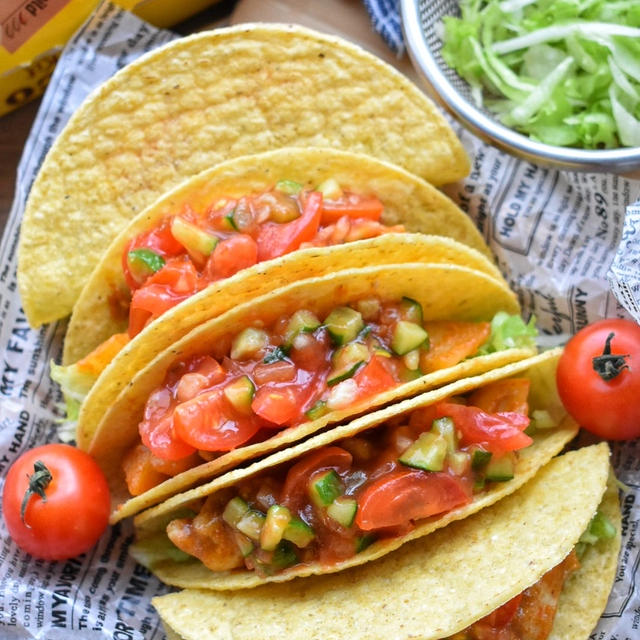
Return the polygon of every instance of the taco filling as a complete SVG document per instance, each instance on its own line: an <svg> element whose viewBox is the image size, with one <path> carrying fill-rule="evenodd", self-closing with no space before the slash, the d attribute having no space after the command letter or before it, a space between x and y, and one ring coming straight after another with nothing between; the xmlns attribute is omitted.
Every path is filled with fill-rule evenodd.
<svg viewBox="0 0 640 640"><path fill-rule="evenodd" d="M581 558L586 550L586 546L614 538L616 531L615 527L603 512L598 511L575 547L564 560L546 573L535 584L516 596L494 611L462 631L452 636L447 640L546 640L551 634L561 594L565 584L569 577L581 567Z"/></svg>
<svg viewBox="0 0 640 640"><path fill-rule="evenodd" d="M132 295L129 311L128 335L132 339L151 321L213 282L228 277L259 262L276 258L301 248L334 245L378 236L385 233L405 231L403 225L385 226L380 221L384 204L375 196L366 196L343 190L335 180L327 180L314 191L304 189L296 182L282 179L270 190L237 198L223 198L214 203L200 216L188 206L179 214L164 219L153 228L131 239L122 256L123 273Z"/></svg>
<svg viewBox="0 0 640 640"><path fill-rule="evenodd" d="M200 353L175 363L162 384L149 395L138 429L141 443L131 448L122 463L130 495L139 495L167 479L242 445L267 439L277 431L321 418L328 413L356 407L369 398L434 371L455 365L466 358L496 349L496 340L511 324L528 341L535 330L517 317L501 312L492 322L423 322L421 304L406 297L398 302L384 302L370 297L348 306L337 307L321 318L306 309L281 317L271 326L250 326L235 334L228 345L217 345L218 357Z"/></svg>
<svg viewBox="0 0 640 640"><path fill-rule="evenodd" d="M459 508L496 483L513 479L519 451L533 442L523 431L529 427L528 407L529 379L513 378L494 382L463 397L454 397L395 419L382 426L314 451L293 464L281 465L208 497L196 516L172 520L167 527L168 537L179 550L198 558L214 572L243 567L265 577L297 565L316 563L327 568L355 555L375 541L399 537L409 533L418 521Z"/></svg>

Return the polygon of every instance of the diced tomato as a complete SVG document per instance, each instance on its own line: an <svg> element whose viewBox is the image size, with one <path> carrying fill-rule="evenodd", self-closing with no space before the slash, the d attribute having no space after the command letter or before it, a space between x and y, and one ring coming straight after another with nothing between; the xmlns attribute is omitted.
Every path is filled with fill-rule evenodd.
<svg viewBox="0 0 640 640"><path fill-rule="evenodd" d="M128 333L130 338L135 337L146 325L149 321L158 317L181 302L190 297L202 288L205 284L200 278L191 260L186 255L181 257L169 260L164 267L150 277L142 288L135 291L133 295L130 308Z"/></svg>
<svg viewBox="0 0 640 640"><path fill-rule="evenodd" d="M191 446L178 436L175 430L173 415L169 413L158 419L146 419L141 422L139 426L139 431L142 442L155 456L167 460L177 460L189 456L195 452L197 447Z"/></svg>
<svg viewBox="0 0 640 640"><path fill-rule="evenodd" d="M96 378L129 341L127 333L119 333L113 335L86 356L76 363L78 370L95 376Z"/></svg>
<svg viewBox="0 0 640 640"><path fill-rule="evenodd" d="M420 370L425 374L455 365L466 358L475 354L478 349L490 337L490 323L482 322L457 322L436 321L424 323L424 326L429 335L429 349L421 351L420 360Z"/></svg>
<svg viewBox="0 0 640 640"><path fill-rule="evenodd" d="M322 194L318 192L311 192L306 200L302 214L297 220L284 224L280 224L269 222L264 223L259 230L257 239L258 249L258 260L262 261L272 259L286 254L298 249L303 242L311 241L315 236L319 227L322 209Z"/></svg>
<svg viewBox="0 0 640 640"><path fill-rule="evenodd" d="M397 385L397 382L384 365L383 358L374 355L364 367L363 367L355 374L354 379L358 387L357 400L363 399L382 392Z"/></svg>
<svg viewBox="0 0 640 640"><path fill-rule="evenodd" d="M508 412L515 412L528 415L529 411L528 402L528 398L530 386L530 380L525 378L511 378L509 379L499 380L488 384L472 392L468 399L468 404L479 408L489 413Z"/></svg>
<svg viewBox="0 0 640 640"><path fill-rule="evenodd" d="M358 509L355 522L359 528L366 531L386 527L397 527L409 524L410 522L452 510L471 501L471 490L461 479L442 473L407 470L399 470L381 477L367 486L358 499Z"/></svg>
<svg viewBox="0 0 640 640"><path fill-rule="evenodd" d="M222 388L216 388L177 406L173 415L176 435L183 441L194 448L206 451L229 451L249 440L260 429L260 422L253 416L241 415L232 409L225 397Z"/></svg>
<svg viewBox="0 0 640 640"><path fill-rule="evenodd" d="M208 260L204 272L207 278L211 281L230 277L241 270L252 266L256 264L258 260L258 247L255 240L249 235L239 233L233 235L218 243Z"/></svg>
<svg viewBox="0 0 640 640"><path fill-rule="evenodd" d="M166 259L167 258L184 254L184 247L172 236L170 228L172 219L168 218L157 227L132 239L127 245L122 256L122 266L126 281L132 291L138 288L141 285L134 278L129 269L127 257L129 252L135 249L144 248L150 249L157 253Z"/></svg>
<svg viewBox="0 0 640 640"><path fill-rule="evenodd" d="M471 444L479 444L486 450L498 454L521 449L530 445L534 441L524 433L530 422L528 416L513 412L502 412L490 414L475 407L449 403L440 403L437 407L437 417L443 417L448 416L452 418L457 430L462 434L461 443L464 446Z"/></svg>
<svg viewBox="0 0 640 640"><path fill-rule="evenodd" d="M291 509L296 509L302 501L307 501L307 488L308 480L315 471L332 468L339 470L347 470L352 463L353 457L347 450L337 446L329 446L309 453L290 468L287 474L280 498L280 503Z"/></svg>
<svg viewBox="0 0 640 640"><path fill-rule="evenodd" d="M254 397L251 406L255 413L272 424L279 425L291 424L300 416L303 410L307 394L306 390L296 385L285 385L274 383L269 383L260 387Z"/></svg>
<svg viewBox="0 0 640 640"><path fill-rule="evenodd" d="M335 222L342 216L347 215L352 218L366 218L370 220L378 221L382 214L384 207L383 203L375 196L364 196L352 193L344 193L341 198L334 200L324 200L322 207L322 224L330 224Z"/></svg>
<svg viewBox="0 0 640 640"><path fill-rule="evenodd" d="M374 221L365 219L355 219L352 222L345 238L345 242L351 242L359 240L377 237L389 233L401 233L405 231L404 225L386 226Z"/></svg>

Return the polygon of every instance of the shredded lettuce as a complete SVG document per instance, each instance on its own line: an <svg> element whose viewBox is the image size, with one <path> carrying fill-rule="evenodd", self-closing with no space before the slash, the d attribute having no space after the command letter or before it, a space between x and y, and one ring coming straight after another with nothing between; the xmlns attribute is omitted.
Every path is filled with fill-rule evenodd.
<svg viewBox="0 0 640 640"><path fill-rule="evenodd" d="M50 366L51 378L60 385L65 401L65 419L61 420L58 429L58 434L63 442L71 442L75 437L76 426L81 405L96 380L96 376L81 370L75 365L66 366L58 365L51 361Z"/></svg>
<svg viewBox="0 0 640 640"><path fill-rule="evenodd" d="M535 349L536 345L535 340L538 334L535 324L535 316L531 317L528 323L525 323L523 319L517 315L511 315L505 312L497 312L492 320L490 336L486 343L479 349L478 355L484 355L511 348L524 348Z"/></svg>
<svg viewBox="0 0 640 640"><path fill-rule="evenodd" d="M598 510L590 522L584 533L582 534L576 547L576 551L580 559L583 556L588 546L593 545L602 540L612 539L616 534L616 528L606 515Z"/></svg>
<svg viewBox="0 0 640 640"><path fill-rule="evenodd" d="M460 0L461 17L446 16L443 21L443 59L470 84L472 95L478 104L494 112L504 124L547 144L592 149L640 145L640 2L633 0L608 1L603 0Z"/></svg>
<svg viewBox="0 0 640 640"><path fill-rule="evenodd" d="M155 566L166 561L179 562L183 562L194 559L193 557L179 549L172 543L164 532L160 532L135 543L129 547L129 553L138 563L150 570Z"/></svg>

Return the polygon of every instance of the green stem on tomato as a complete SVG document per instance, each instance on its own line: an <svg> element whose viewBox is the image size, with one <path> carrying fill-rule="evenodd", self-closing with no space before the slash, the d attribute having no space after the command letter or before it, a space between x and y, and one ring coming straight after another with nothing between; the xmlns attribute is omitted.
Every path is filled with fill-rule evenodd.
<svg viewBox="0 0 640 640"><path fill-rule="evenodd" d="M603 380L608 381L613 379L619 375L625 369L630 368L626 361L630 354L611 354L611 342L616 333L612 332L606 338L604 349L601 355L593 357L592 361L594 370Z"/></svg>
<svg viewBox="0 0 640 640"><path fill-rule="evenodd" d="M45 491L52 479L52 474L43 462L38 460L34 464L34 473L29 476L29 484L21 504L21 519L25 526L30 527L25 520L25 513L28 502L32 495L36 494L40 496L45 503L46 501L46 495Z"/></svg>

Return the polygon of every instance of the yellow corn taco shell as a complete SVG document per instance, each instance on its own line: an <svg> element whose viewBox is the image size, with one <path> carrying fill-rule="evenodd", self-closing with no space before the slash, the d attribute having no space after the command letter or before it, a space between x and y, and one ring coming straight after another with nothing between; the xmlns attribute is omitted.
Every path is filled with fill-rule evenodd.
<svg viewBox="0 0 640 640"><path fill-rule="evenodd" d="M105 471L110 480L115 505L127 498L120 466L123 454L138 441L138 427L148 395L164 380L166 374L175 362L199 353L216 352L216 346L225 344L245 327L260 324L267 327L281 316L305 308L323 317L332 309L346 303L373 296L383 300L398 300L408 295L422 305L424 320L491 320L497 311L519 313L518 303L508 287L484 273L457 265L410 263L401 265L384 265L346 270L293 283L243 304L200 326L159 355L127 384L122 380L109 379L104 382L122 389L117 399L107 410L94 433L88 449ZM466 360L456 365L426 375L369 398L346 409L331 411L322 417L279 432L263 442L239 447L205 464L193 468L166 481L120 508L114 518L118 519L147 507L206 478L210 478L244 461L297 441L333 423L343 421L354 415L446 383L452 380L469 376L532 355L531 348L512 348ZM87 437L81 433L85 428L81 414L78 426L79 442Z"/></svg>
<svg viewBox="0 0 640 640"><path fill-rule="evenodd" d="M267 190L280 180L292 180L308 188L314 188L328 179L334 178L345 189L363 195L376 195L385 206L381 222L389 226L403 224L407 232L437 235L456 240L478 251L459 250L458 263L502 278L481 235L472 222L450 199L426 182L399 167L366 155L337 150L288 148L239 158L219 164L186 181L160 198L133 219L114 239L85 284L74 308L65 338L63 364L67 365L77 361L113 334L126 329L126 321L113 317L113 293L126 301L129 292L122 270L122 256L129 240L155 226L163 219L181 212L186 205L197 214L205 212L211 204L225 197L234 198ZM375 257L364 254L357 263L348 248L344 251L327 252L328 260L322 261L323 251L307 250L296 259L286 256L280 259L282 273L291 272L290 280L320 275L331 270L384 262L412 262L434 257L429 261L438 263L440 254L448 252L447 261L457 261L450 247L424 246L424 257L418 258L410 243L405 250L399 239L397 245L380 237L381 243ZM219 292L213 291L208 295L200 294L200 301L164 325L177 327L169 339L174 343L179 329L183 333L226 309L218 306ZM251 286L251 296L259 295L259 285L273 289L286 281L277 269L266 273L260 265L243 271L260 275L258 281ZM243 299L242 288L235 284L235 305ZM169 342L159 343L157 333L158 353ZM203 312L217 306L218 311Z"/></svg>
<svg viewBox="0 0 640 640"><path fill-rule="evenodd" d="M606 482L609 471L609 450L605 443L570 452L551 461L517 492L474 515L406 545L386 557L349 571L276 585L266 585L250 591L219 592L199 590L187 590L156 598L152 601L171 637L194 640L230 637L239 640L254 638L257 629L264 640L286 637L295 640L323 640L349 637L358 640L412 639L439 640L450 637L486 615L532 585L570 553L598 507L617 527L617 537L594 544L584 555L581 568L565 583L550 640L586 640L604 609L614 578L620 541L620 512L616 487Z"/></svg>
<svg viewBox="0 0 640 640"><path fill-rule="evenodd" d="M110 242L132 217L181 181L226 159L285 146L324 146L357 151L393 161L435 185L452 182L468 174L470 160L442 114L420 90L397 71L374 56L341 39L291 25L248 24L197 34L171 43L133 62L92 93L75 113L50 150L33 185L25 213L19 248L18 281L26 316L33 327L68 315L91 271Z"/></svg>
<svg viewBox="0 0 640 640"><path fill-rule="evenodd" d="M472 502L442 515L428 518L421 522L408 534L393 538L381 539L351 558L338 562L329 568L318 563L300 564L270 577L262 577L245 569L226 572L213 572L196 559L179 563L172 560L160 561L150 567L163 582L184 588L205 588L218 590L251 588L269 582L283 582L297 577L335 572L360 565L383 556L400 547L408 541L422 537L457 520L464 518L494 503L515 491L531 478L577 434L577 425L564 411L555 390L555 370L561 350L554 350L470 378L466 378L359 418L346 425L338 427L260 461L244 469L237 469L204 485L174 497L136 517L135 521L140 539L161 530L172 513L184 508L195 499L211 495L282 462L294 460L313 450L352 436L419 408L435 404L453 395L459 395L494 381L514 376L529 378L531 383L529 398L531 412L544 409L554 416L558 426L552 429L537 431L533 444L519 452L513 479L506 482L494 483L491 488L474 496Z"/></svg>

